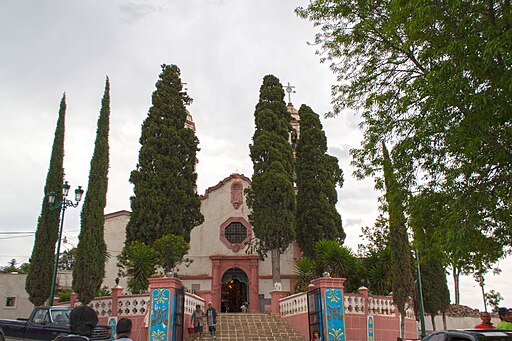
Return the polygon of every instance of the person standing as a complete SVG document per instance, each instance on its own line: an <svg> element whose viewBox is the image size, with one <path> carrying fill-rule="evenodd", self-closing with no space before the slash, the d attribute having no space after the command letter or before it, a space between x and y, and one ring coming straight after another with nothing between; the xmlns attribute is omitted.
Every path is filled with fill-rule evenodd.
<svg viewBox="0 0 512 341"><path fill-rule="evenodd" d="M199 336L199 340L202 340L203 327L204 323L203 320L205 315L201 308L201 307L198 303L195 310L192 314L191 319L191 323L193 324L194 330L194 340L197 340L198 335Z"/></svg>
<svg viewBox="0 0 512 341"><path fill-rule="evenodd" d="M132 327L132 322L130 319L126 318L122 318L117 322L116 329L116 341L132 341L131 337Z"/></svg>
<svg viewBox="0 0 512 341"><path fill-rule="evenodd" d="M481 323L474 326L473 328L476 329L482 329L489 330L494 329L494 326L491 321L491 314L485 311L483 312L481 312L480 317L482 322Z"/></svg>
<svg viewBox="0 0 512 341"><path fill-rule="evenodd" d="M214 340L216 337L216 332L217 318L217 314L216 310L213 306L212 302L208 302L208 308L206 312L207 321L208 327L210 334Z"/></svg>
<svg viewBox="0 0 512 341"><path fill-rule="evenodd" d="M70 324L71 334L64 336L57 336L54 341L88 341L92 333L98 322L98 318L96 312L92 308L88 306L83 305L73 308L70 314Z"/></svg>
<svg viewBox="0 0 512 341"><path fill-rule="evenodd" d="M499 310L498 314L501 321L496 327L496 329L503 330L512 330L512 308L508 308L502 307L503 308L499 308Z"/></svg>
<svg viewBox="0 0 512 341"><path fill-rule="evenodd" d="M321 341L322 339L320 335L319 331L315 330L312 335L312 336L311 340L314 341Z"/></svg>

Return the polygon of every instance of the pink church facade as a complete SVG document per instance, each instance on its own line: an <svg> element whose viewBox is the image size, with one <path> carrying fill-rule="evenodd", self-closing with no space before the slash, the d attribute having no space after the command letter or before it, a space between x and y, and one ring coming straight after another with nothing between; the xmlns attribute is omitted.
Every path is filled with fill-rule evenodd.
<svg viewBox="0 0 512 341"><path fill-rule="evenodd" d="M191 231L190 249L186 257L193 261L189 266L181 265L177 270L176 274L190 292L194 292L212 302L219 311L232 312L239 312L243 303L249 303L249 312L263 312L270 307L271 293L274 289L272 282L271 264L269 258L262 261L257 254L249 252L247 245L255 235L248 217L250 211L245 200L244 190L251 185L250 179L241 174L232 174L215 185L207 189L201 197L201 211L205 221ZM103 284L111 288L117 276L116 258L123 246L125 229L130 214L127 210L105 215L105 238L111 254L107 264L107 273ZM293 293L295 285L293 269L295 262L300 256L300 250L293 242L281 258L281 286L277 289ZM126 288L126 279L121 278L120 284Z"/></svg>

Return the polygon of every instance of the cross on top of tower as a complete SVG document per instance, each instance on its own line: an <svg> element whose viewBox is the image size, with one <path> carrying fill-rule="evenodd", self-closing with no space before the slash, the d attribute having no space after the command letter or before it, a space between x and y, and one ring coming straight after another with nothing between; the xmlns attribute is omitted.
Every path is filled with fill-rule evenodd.
<svg viewBox="0 0 512 341"><path fill-rule="evenodd" d="M288 83L285 87L284 85L285 90L288 94L288 102L291 103L291 93L295 93L295 90L292 90L296 87L289 84L291 83L289 81Z"/></svg>

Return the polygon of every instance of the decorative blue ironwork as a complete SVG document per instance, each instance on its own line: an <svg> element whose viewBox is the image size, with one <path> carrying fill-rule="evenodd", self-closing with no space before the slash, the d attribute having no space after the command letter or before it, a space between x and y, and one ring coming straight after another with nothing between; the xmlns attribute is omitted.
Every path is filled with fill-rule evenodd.
<svg viewBox="0 0 512 341"><path fill-rule="evenodd" d="M115 317L110 316L109 318L108 316L108 325L111 329L111 340L115 340L116 338L116 333L117 317L113 316Z"/></svg>
<svg viewBox="0 0 512 341"><path fill-rule="evenodd" d="M367 318L367 327L368 337L368 341L374 341L374 317L369 315Z"/></svg>
<svg viewBox="0 0 512 341"><path fill-rule="evenodd" d="M158 288L153 290L151 300L151 312L149 332L149 341L167 341L169 338L169 332L173 326L170 326L170 316L169 312L172 305L172 300L170 294L170 290L165 288Z"/></svg>
<svg viewBox="0 0 512 341"><path fill-rule="evenodd" d="M346 341L345 331L344 314L343 297L343 293L341 289L337 288L327 288L325 292L325 299L327 311L326 310L327 330L327 340L340 341Z"/></svg>

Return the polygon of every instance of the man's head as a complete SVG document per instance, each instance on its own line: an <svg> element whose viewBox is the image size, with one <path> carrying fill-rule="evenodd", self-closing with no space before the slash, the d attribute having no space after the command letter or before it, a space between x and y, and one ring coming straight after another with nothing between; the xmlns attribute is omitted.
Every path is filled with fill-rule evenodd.
<svg viewBox="0 0 512 341"><path fill-rule="evenodd" d="M96 313L91 307L82 305L74 308L70 313L70 325L72 333L84 336L91 336L94 329L98 322L98 318Z"/></svg>
<svg viewBox="0 0 512 341"><path fill-rule="evenodd" d="M208 302L208 307L210 308L214 307L213 306L212 302Z"/></svg>
<svg viewBox="0 0 512 341"><path fill-rule="evenodd" d="M500 320L510 322L512 322L512 308L501 307L500 309L499 307L498 313Z"/></svg>
<svg viewBox="0 0 512 341"><path fill-rule="evenodd" d="M511 322L512 324L512 308L508 308L506 313L505 315L505 319L507 322Z"/></svg>
<svg viewBox="0 0 512 341"><path fill-rule="evenodd" d="M132 328L132 322L130 319L126 318L121 318L117 323L116 328L116 332L118 336L122 335L126 336L130 336Z"/></svg>
<svg viewBox="0 0 512 341"><path fill-rule="evenodd" d="M483 323L486 324L490 324L491 320L491 315L487 312L483 311L485 312L481 312L480 317Z"/></svg>

